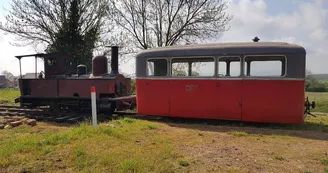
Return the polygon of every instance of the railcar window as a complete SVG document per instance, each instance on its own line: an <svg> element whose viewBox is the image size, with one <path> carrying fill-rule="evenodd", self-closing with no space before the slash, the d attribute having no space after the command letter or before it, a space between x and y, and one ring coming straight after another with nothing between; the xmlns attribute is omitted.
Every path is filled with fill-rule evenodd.
<svg viewBox="0 0 328 173"><path fill-rule="evenodd" d="M203 58L174 58L172 59L171 72L172 76L200 76L204 77L209 76L214 76L215 70L214 62L214 58L209 58L205 57Z"/></svg>
<svg viewBox="0 0 328 173"><path fill-rule="evenodd" d="M167 60L165 59L151 59L147 61L147 76L167 76Z"/></svg>
<svg viewBox="0 0 328 173"><path fill-rule="evenodd" d="M218 63L218 73L219 77L236 77L240 76L241 68L240 63L241 59L238 57L220 57Z"/></svg>
<svg viewBox="0 0 328 173"><path fill-rule="evenodd" d="M248 76L270 77L276 77L283 76L285 75L286 61L285 57L281 56L272 56L274 57L268 56L250 56L245 58L245 75Z"/></svg>
<svg viewBox="0 0 328 173"><path fill-rule="evenodd" d="M172 64L172 76L187 76L188 74L188 63L184 62L175 62L173 63Z"/></svg>

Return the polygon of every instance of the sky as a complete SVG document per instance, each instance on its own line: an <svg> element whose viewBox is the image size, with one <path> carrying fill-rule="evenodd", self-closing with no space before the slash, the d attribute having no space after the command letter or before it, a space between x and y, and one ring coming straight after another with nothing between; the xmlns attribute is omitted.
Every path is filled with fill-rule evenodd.
<svg viewBox="0 0 328 173"><path fill-rule="evenodd" d="M257 35L262 41L281 41L299 44L305 47L307 54L306 67L314 73L328 73L328 0L230 0L230 4L227 12L234 16L230 23L230 30L226 32L219 38L217 38L217 42L244 41L249 41ZM19 61L13 56L18 55L36 53L32 47L16 47L9 44L13 41L13 36L5 34L0 30L0 71L7 70L11 72L15 75L19 75ZM22 73L35 72L35 61L33 57L22 59ZM134 58L127 63L122 63L119 68L127 74L131 74L135 72L134 63ZM4 21L6 12L2 8L9 8L9 0L1 0L0 5L0 21ZM43 65L41 61L38 62L38 72L43 69Z"/></svg>

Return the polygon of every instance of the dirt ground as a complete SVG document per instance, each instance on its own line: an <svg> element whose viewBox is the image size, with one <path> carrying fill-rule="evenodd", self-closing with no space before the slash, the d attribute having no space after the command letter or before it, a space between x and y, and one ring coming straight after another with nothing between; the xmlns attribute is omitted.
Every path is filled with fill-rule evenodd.
<svg viewBox="0 0 328 173"><path fill-rule="evenodd" d="M179 143L176 144L185 157L191 160L192 164L188 168L182 169L182 172L262 172L260 173L270 172L327 172L328 146L328 133L315 131L280 130L246 127L201 126L197 125L172 125L175 127L169 127L161 133L168 135L173 134L180 136ZM197 133L191 133L187 129L197 129Z"/></svg>

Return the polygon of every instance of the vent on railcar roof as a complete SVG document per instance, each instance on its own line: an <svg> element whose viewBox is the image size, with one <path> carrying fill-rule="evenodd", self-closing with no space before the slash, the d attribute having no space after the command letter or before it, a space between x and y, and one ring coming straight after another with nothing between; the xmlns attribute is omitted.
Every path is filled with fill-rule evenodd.
<svg viewBox="0 0 328 173"><path fill-rule="evenodd" d="M260 40L257 36L252 39L254 43L255 42L258 42Z"/></svg>

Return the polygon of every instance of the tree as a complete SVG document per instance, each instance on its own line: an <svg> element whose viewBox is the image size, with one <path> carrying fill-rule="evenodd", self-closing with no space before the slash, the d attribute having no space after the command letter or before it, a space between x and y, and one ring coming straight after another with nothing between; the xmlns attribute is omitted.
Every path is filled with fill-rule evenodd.
<svg viewBox="0 0 328 173"><path fill-rule="evenodd" d="M55 45L58 38L58 34L65 28L70 19L70 7L66 4L71 4L75 1L78 5L79 13L79 23L81 35L87 36L88 34L96 32L100 35L104 35L108 30L108 26L104 18L107 14L107 8L108 2L105 0L12 0L11 9L6 17L6 24L0 24L0 29L6 33L15 35L17 38L15 45L21 46L28 45L32 45L36 46L40 44L43 45ZM102 38L95 37L95 42L101 42Z"/></svg>
<svg viewBox="0 0 328 173"><path fill-rule="evenodd" d="M9 80L13 80L14 76L12 73L6 70L2 71L1 74L5 76L5 78Z"/></svg>
<svg viewBox="0 0 328 173"><path fill-rule="evenodd" d="M74 57L75 64L85 64L91 70L91 61L93 54L93 50L95 47L95 42L99 34L99 30L100 28L96 25L84 33L86 34L81 33L81 12L79 8L80 0L71 0L70 6L67 19L57 33L55 33L55 41L51 44L50 44L46 50L47 53L56 52L64 52L70 54Z"/></svg>
<svg viewBox="0 0 328 173"><path fill-rule="evenodd" d="M205 40L209 38L214 38L230 28L226 26L233 17L225 13L228 3L221 0L109 0L109 22L113 23L116 27L117 32L116 33L117 37L122 38L121 46L125 48L124 52L129 53L134 53L138 50L156 47L169 46L180 44L190 44ZM153 69L152 64L150 64L151 69Z"/></svg>
<svg viewBox="0 0 328 173"><path fill-rule="evenodd" d="M306 69L305 86L305 90L309 92L323 92L328 91L328 89L325 83L321 82L318 80L313 76L311 71L307 69Z"/></svg>
<svg viewBox="0 0 328 173"><path fill-rule="evenodd" d="M229 29L226 26L232 17L226 14L225 11L228 3L221 0L110 0L109 11L110 11L109 20L117 24L117 28L123 30L119 34L124 35L126 40L132 40L125 43L133 43L135 47L139 49L146 49L156 47L169 46L179 44L188 44L203 40L203 39L212 38Z"/></svg>

